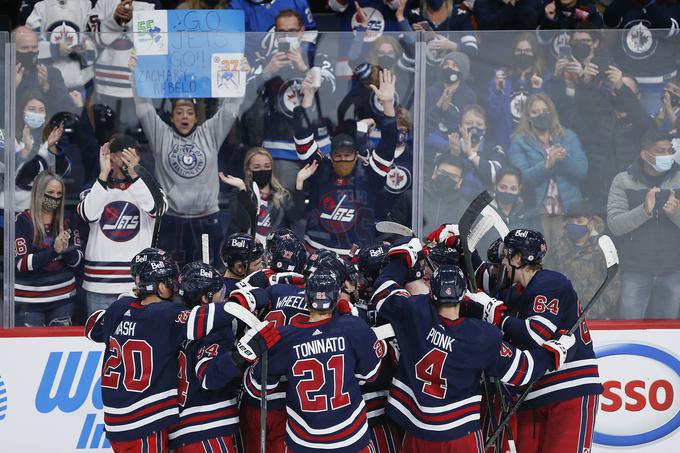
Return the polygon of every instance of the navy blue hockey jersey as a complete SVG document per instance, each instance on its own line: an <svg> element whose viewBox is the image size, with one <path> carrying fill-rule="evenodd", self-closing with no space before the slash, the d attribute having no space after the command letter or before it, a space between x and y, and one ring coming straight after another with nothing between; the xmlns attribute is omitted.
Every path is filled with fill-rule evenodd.
<svg viewBox="0 0 680 453"><path fill-rule="evenodd" d="M178 423L170 427L169 432L170 448L176 449L181 446L238 432L239 415L238 402L241 380L241 368L231 359L234 348L234 336L231 326L214 332L197 341L183 341L178 358L179 369L178 402L180 409Z"/></svg>
<svg viewBox="0 0 680 453"><path fill-rule="evenodd" d="M568 330L576 321L582 310L578 297L569 280L562 274L549 270L541 270L533 276L526 289L516 284L510 292L505 293L504 300L508 306L510 316L503 320L501 327L507 339L517 347L527 349L542 345L546 341L552 338L559 329ZM548 373L537 382L523 404L522 408L530 408L562 401L583 395L600 394L603 390L593 349L592 341L586 320L583 319L579 330L575 332L575 352L561 369Z"/></svg>
<svg viewBox="0 0 680 453"><path fill-rule="evenodd" d="M505 383L516 386L526 385L542 375L552 363L552 355L541 347L528 351L522 351L503 341L501 331L492 325L476 319L462 318L452 321L439 316L436 307L427 295L412 296L397 283L404 280L407 270L404 262L392 261L376 282L376 289L373 299L377 305L379 317L388 321L393 326L400 349L400 358L388 400L387 415L416 437L432 441L450 441L480 429L481 373L500 378Z"/></svg>
<svg viewBox="0 0 680 453"><path fill-rule="evenodd" d="M34 231L30 211L27 210L17 215L15 226L16 230L15 245L16 255L15 259L16 271L15 298L16 302L39 303L48 303L68 299L76 294L76 284L73 270L81 263L83 254L81 250L79 233L70 217L64 218L64 229L71 232L71 237L68 248L62 254L58 254L54 249L55 234L46 226L46 239L40 244L33 244Z"/></svg>
<svg viewBox="0 0 680 453"><path fill-rule="evenodd" d="M299 159L307 163L320 158L320 164L318 169L308 182L311 212L308 216L308 221L305 241L315 249L324 248L334 251L340 255L348 256L353 243L361 246L373 243L375 235L375 219L378 197L394 159L397 137L396 121L394 117L382 117L381 132L381 140L375 151L371 153L366 163L362 165L360 160L348 178L340 178L334 173L331 162L320 154L312 131L302 125L303 108L295 108L296 122L295 140Z"/></svg>
<svg viewBox="0 0 680 453"><path fill-rule="evenodd" d="M356 453L370 443L365 406L359 390L360 382L373 378L378 373L380 357L384 354L382 346L371 329L360 319L353 316L343 315L316 322L297 323L280 329L282 340L270 350L268 389L285 375L289 383L286 398L287 423L285 444L296 453L315 453L321 450L331 450L341 453ZM246 391L258 398L261 387L259 381L261 370L259 362L247 371L244 380Z"/></svg>
<svg viewBox="0 0 680 453"><path fill-rule="evenodd" d="M223 304L207 304L188 311L184 305L172 302L164 302L142 305L140 300L132 297L121 297L107 309L94 312L85 323L85 335L93 341L106 344L102 368L101 383L105 428L109 439L115 441L138 439L155 431L176 423L179 411L178 396L178 353L181 343L187 339L200 339L215 329L230 326L233 318L223 310Z"/></svg>

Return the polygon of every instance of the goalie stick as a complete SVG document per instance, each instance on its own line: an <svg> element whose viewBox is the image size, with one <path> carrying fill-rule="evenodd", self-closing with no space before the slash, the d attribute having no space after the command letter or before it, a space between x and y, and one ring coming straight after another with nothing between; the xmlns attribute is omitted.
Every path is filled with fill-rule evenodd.
<svg viewBox="0 0 680 453"><path fill-rule="evenodd" d="M598 239L598 244L604 255L607 267L605 279L582 311L578 318L568 331L568 335L572 334L578 329L585 318L588 312L602 294L618 272L619 264L619 260L616 248L609 236L603 235ZM487 440L485 445L486 450L495 440L504 426L508 425L510 419L514 415L525 400L537 381L533 381L526 389L512 407L502 419L498 427Z"/></svg>
<svg viewBox="0 0 680 453"><path fill-rule="evenodd" d="M486 205L481 212L481 218L471 229L468 239L470 250L475 250L479 241L492 227L495 228L501 238L504 238L509 232L509 228L496 210L489 205Z"/></svg>

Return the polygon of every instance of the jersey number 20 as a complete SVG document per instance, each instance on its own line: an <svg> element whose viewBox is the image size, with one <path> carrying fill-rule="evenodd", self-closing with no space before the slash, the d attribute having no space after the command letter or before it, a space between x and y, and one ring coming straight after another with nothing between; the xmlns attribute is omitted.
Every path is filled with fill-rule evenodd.
<svg viewBox="0 0 680 453"><path fill-rule="evenodd" d="M149 388L151 378L153 349L151 345L145 341L136 339L129 339L124 342L122 347L116 338L110 337L109 346L110 355L104 366L101 381L101 387L114 389L118 389L120 380L122 373L124 389L130 392L142 392Z"/></svg>

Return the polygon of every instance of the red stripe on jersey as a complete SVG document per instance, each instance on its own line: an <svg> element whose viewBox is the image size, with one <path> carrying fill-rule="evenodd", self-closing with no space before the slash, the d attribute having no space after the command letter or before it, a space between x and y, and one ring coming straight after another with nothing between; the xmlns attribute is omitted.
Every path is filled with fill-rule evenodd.
<svg viewBox="0 0 680 453"><path fill-rule="evenodd" d="M157 412L168 407L174 406L178 404L177 397L173 396L166 400L161 402L145 408L132 414L126 415L113 415L105 414L104 418L106 423L109 424L123 423L134 419L141 418L146 415L150 413Z"/></svg>
<svg viewBox="0 0 680 453"><path fill-rule="evenodd" d="M90 335L90 333L95 324L97 319L99 315L99 312L95 312L90 316L86 322L85 329L85 334L88 338Z"/></svg>
<svg viewBox="0 0 680 453"><path fill-rule="evenodd" d="M330 442L349 437L359 430L366 420L366 415L365 411L362 411L358 418L349 426L343 430L334 434L325 436L317 436L309 434L290 417L286 421L296 433L300 437L309 441L320 442Z"/></svg>
<svg viewBox="0 0 680 453"><path fill-rule="evenodd" d="M414 415L420 419L429 422L435 422L435 423L452 421L463 417L471 413L480 412L480 403L473 403L451 412L435 416L426 414L421 411L410 397L397 388L393 387L390 391L391 394L403 403L407 405Z"/></svg>
<svg viewBox="0 0 680 453"><path fill-rule="evenodd" d="M385 406L386 406L387 397L385 396L386 397L381 396L381 397L374 398L365 402L367 410L371 410L381 408Z"/></svg>
<svg viewBox="0 0 680 453"><path fill-rule="evenodd" d="M246 385L252 394L258 397L262 396L261 395L261 391L257 388L255 386L251 379L253 379L251 375L252 373L252 369L248 371L248 376L245 382Z"/></svg>
<svg viewBox="0 0 680 453"><path fill-rule="evenodd" d="M130 307L140 309L144 309L145 307L145 306L138 302L134 302L130 304Z"/></svg>
<svg viewBox="0 0 680 453"><path fill-rule="evenodd" d="M98 70L94 72L96 76L99 77L111 78L123 80L129 80L131 75L127 74L120 74L102 71Z"/></svg>
<svg viewBox="0 0 680 453"><path fill-rule="evenodd" d="M61 288L59 288L49 291L38 291L16 290L16 296L31 297L45 297L66 294L76 289L75 283Z"/></svg>
<svg viewBox="0 0 680 453"><path fill-rule="evenodd" d="M303 143L297 143L296 141L296 149L299 154L306 154L314 143L314 139L313 138L308 141L309 142Z"/></svg>
<svg viewBox="0 0 680 453"><path fill-rule="evenodd" d="M537 390L552 384L559 381L565 380L569 380L575 378L579 378L588 376L597 377L599 376L598 369L596 366L590 366L583 369L578 369L561 372L541 378L533 390Z"/></svg>
<svg viewBox="0 0 680 453"><path fill-rule="evenodd" d="M377 443L376 447L378 452L390 452L388 439L385 430L386 429L384 425L378 425L373 428L374 437Z"/></svg>
<svg viewBox="0 0 680 453"><path fill-rule="evenodd" d="M371 161L382 171L386 173L388 173L390 170L390 166L381 163L376 159L372 156L371 157Z"/></svg>
<svg viewBox="0 0 680 453"><path fill-rule="evenodd" d="M158 433L152 433L147 437L148 449L149 453L159 453L157 450L157 439L156 434Z"/></svg>
<svg viewBox="0 0 680 453"><path fill-rule="evenodd" d="M20 263L20 268L22 272L27 272L28 270L27 261L28 263L28 255L25 255L21 258Z"/></svg>
<svg viewBox="0 0 680 453"><path fill-rule="evenodd" d="M524 354L518 352L520 355L520 362L518 367L514 374L514 376L510 382L511 385L516 386L520 384L526 372L527 364L527 360Z"/></svg>
<svg viewBox="0 0 680 453"><path fill-rule="evenodd" d="M130 270L120 269L94 269L85 265L85 272L87 273L101 275L131 275Z"/></svg>
<svg viewBox="0 0 680 453"><path fill-rule="evenodd" d="M552 338L553 334L552 332L543 326L543 325L536 321L529 321L530 328L535 332L545 339L549 339Z"/></svg>
<svg viewBox="0 0 680 453"><path fill-rule="evenodd" d="M205 312L208 306L204 305L198 310L197 315L196 326L195 339L201 338L204 331L205 325Z"/></svg>
<svg viewBox="0 0 680 453"><path fill-rule="evenodd" d="M230 417L238 413L238 408L233 408L209 413L196 415L184 418L181 418L179 423L174 426L180 427L195 423L201 422L207 420L214 419L218 419Z"/></svg>
<svg viewBox="0 0 680 453"><path fill-rule="evenodd" d="M210 361L210 359L200 366L198 371L196 374L199 381L202 381L203 377L204 374Z"/></svg>
<svg viewBox="0 0 680 453"><path fill-rule="evenodd" d="M208 442L213 452L222 452L222 449L219 444L216 438L212 438L208 440Z"/></svg>

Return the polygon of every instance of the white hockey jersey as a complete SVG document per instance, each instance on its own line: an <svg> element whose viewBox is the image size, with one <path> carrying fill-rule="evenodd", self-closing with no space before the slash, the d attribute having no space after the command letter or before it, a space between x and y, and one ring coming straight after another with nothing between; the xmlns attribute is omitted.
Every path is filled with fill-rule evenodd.
<svg viewBox="0 0 680 453"><path fill-rule="evenodd" d="M143 249L151 246L155 216L155 205L152 193L141 178L132 183L114 184L105 185L100 181L95 182L91 189L84 191L81 195L81 201L77 207L78 215L91 226L85 252L83 288L88 291L104 294L119 294L131 291L133 282L130 272L130 260Z"/></svg>
<svg viewBox="0 0 680 453"><path fill-rule="evenodd" d="M132 21L121 25L115 20L114 15L116 9L121 0L98 0L92 11L93 35L98 50L98 54L95 66L95 86L98 93L109 96L121 98L132 98L133 94L130 79L131 74L128 65L129 58L133 48ZM132 1L133 11L152 10L156 8L154 4L141 1Z"/></svg>
<svg viewBox="0 0 680 453"><path fill-rule="evenodd" d="M44 0L35 4L33 9L25 24L38 32L43 40L40 47L39 58L51 58L52 65L61 71L67 88L78 88L84 86L93 76L94 45L86 32L92 9L90 0ZM73 59L68 55L64 56L60 54L59 47L63 42L70 49L77 46L83 48L80 59Z"/></svg>

